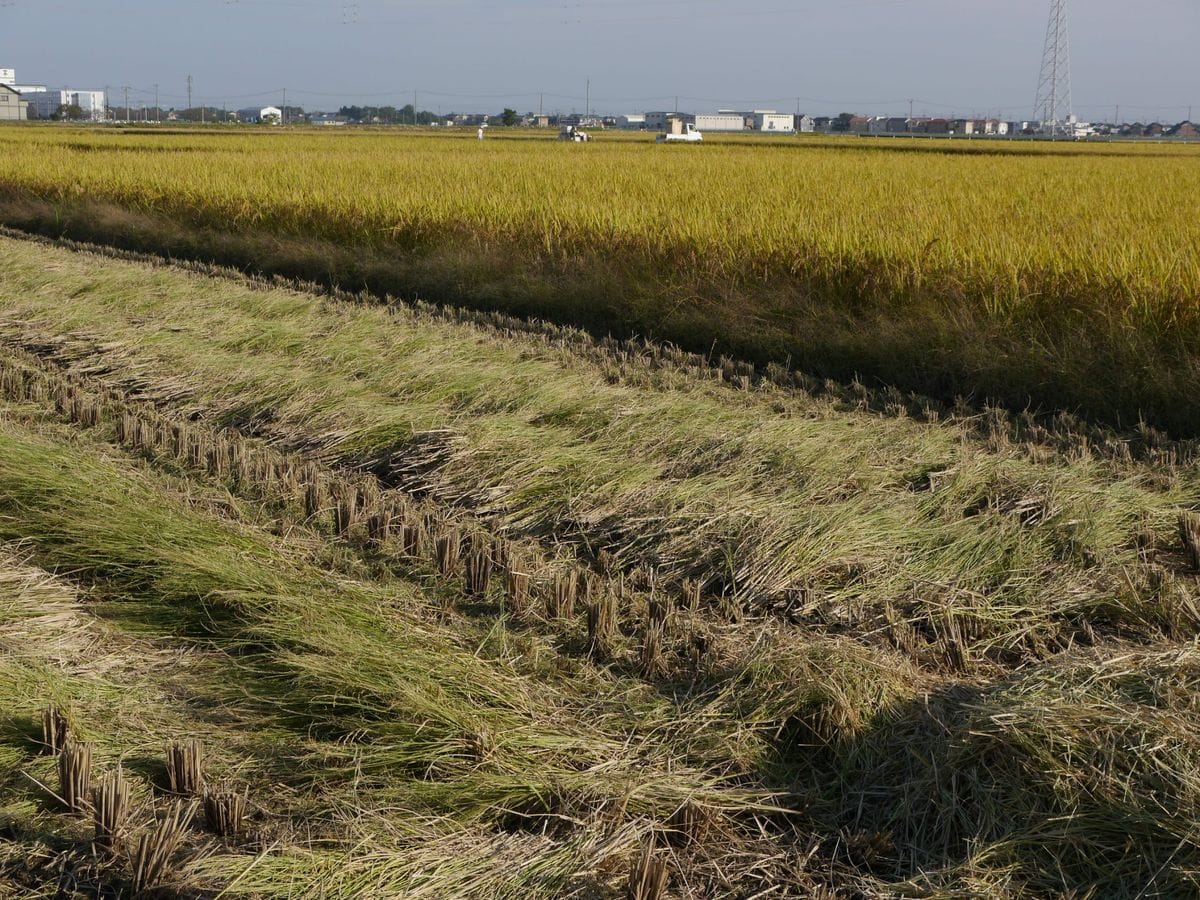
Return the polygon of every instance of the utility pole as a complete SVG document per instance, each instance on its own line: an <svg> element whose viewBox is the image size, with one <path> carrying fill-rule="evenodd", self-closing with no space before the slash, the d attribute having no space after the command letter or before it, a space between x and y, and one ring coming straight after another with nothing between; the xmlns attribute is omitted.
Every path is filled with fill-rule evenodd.
<svg viewBox="0 0 1200 900"><path fill-rule="evenodd" d="M1069 123L1072 116L1072 104L1070 50L1068 27L1067 0L1052 0L1035 107L1034 118L1041 122L1042 130L1053 136L1066 135L1070 129Z"/></svg>
<svg viewBox="0 0 1200 900"><path fill-rule="evenodd" d="M155 83L155 118L156 124L161 124L161 113L159 103L159 85Z"/></svg>
<svg viewBox="0 0 1200 900"><path fill-rule="evenodd" d="M286 125L287 121L286 88L284 88L282 92L281 123Z"/></svg>
<svg viewBox="0 0 1200 900"><path fill-rule="evenodd" d="M539 118L543 117L544 105L544 94L540 92L539 97Z"/></svg>
<svg viewBox="0 0 1200 900"><path fill-rule="evenodd" d="M914 99L909 98L908 102L909 106L909 121L911 122L914 117Z"/></svg>
<svg viewBox="0 0 1200 900"><path fill-rule="evenodd" d="M585 102L585 116L591 116L590 101L590 79L588 79L587 84Z"/></svg>
<svg viewBox="0 0 1200 900"><path fill-rule="evenodd" d="M187 77L187 98L188 110L190 114L193 107L192 104L192 93L193 79L190 73Z"/></svg>
<svg viewBox="0 0 1200 900"><path fill-rule="evenodd" d="M1114 124L1119 126L1121 124L1120 117L1120 104L1116 104L1115 111Z"/></svg>
<svg viewBox="0 0 1200 900"><path fill-rule="evenodd" d="M125 117L125 123L130 124L129 96L130 86L124 86L123 89L124 95Z"/></svg>
<svg viewBox="0 0 1200 900"><path fill-rule="evenodd" d="M414 126L418 125L417 108L418 110L418 92L414 89L413 110L413 122Z"/></svg>

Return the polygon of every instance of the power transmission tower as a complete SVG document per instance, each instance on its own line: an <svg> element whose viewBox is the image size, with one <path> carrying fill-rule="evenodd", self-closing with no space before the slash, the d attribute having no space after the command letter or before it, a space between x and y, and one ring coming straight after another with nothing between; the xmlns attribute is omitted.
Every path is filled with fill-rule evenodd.
<svg viewBox="0 0 1200 900"><path fill-rule="evenodd" d="M1040 122L1043 133L1055 136L1073 136L1070 50L1068 28L1067 0L1052 0L1034 114L1034 118Z"/></svg>

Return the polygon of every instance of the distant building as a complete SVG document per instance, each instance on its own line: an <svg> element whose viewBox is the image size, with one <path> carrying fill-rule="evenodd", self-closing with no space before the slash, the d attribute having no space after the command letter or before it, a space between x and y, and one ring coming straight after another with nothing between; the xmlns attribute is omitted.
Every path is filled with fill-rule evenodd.
<svg viewBox="0 0 1200 900"><path fill-rule="evenodd" d="M616 124L618 128L629 130L637 130L647 128L647 118L645 114L635 113L630 113L617 117Z"/></svg>
<svg viewBox="0 0 1200 900"><path fill-rule="evenodd" d="M84 118L91 121L105 121L107 117L107 101L104 91L48 90L41 86L17 86L23 97L28 101L30 116L42 119L49 119L56 115L61 108L75 106L81 110Z"/></svg>
<svg viewBox="0 0 1200 900"><path fill-rule="evenodd" d="M253 124L268 124L277 125L282 123L282 109L275 107L269 106L262 108L247 108L236 111L239 122Z"/></svg>
<svg viewBox="0 0 1200 900"><path fill-rule="evenodd" d="M803 133L811 133L815 131L816 122L814 118L808 115L799 115L796 121L796 131Z"/></svg>
<svg viewBox="0 0 1200 900"><path fill-rule="evenodd" d="M695 127L702 132L743 132L746 128L745 118L741 114L731 113L713 113L709 114L697 114L695 118Z"/></svg>
<svg viewBox="0 0 1200 900"><path fill-rule="evenodd" d="M782 114L771 111L756 111L753 115L752 126L755 131L769 133L794 133L796 129L796 117L792 114Z"/></svg>
<svg viewBox="0 0 1200 900"><path fill-rule="evenodd" d="M338 115L326 114L318 114L311 117L311 124L324 127L339 127L347 125L349 121L346 117Z"/></svg>
<svg viewBox="0 0 1200 900"><path fill-rule="evenodd" d="M690 123L695 124L696 118L694 115L684 113L655 111L645 113L645 129L653 131L666 131L671 119L679 119L686 123Z"/></svg>
<svg viewBox="0 0 1200 900"><path fill-rule="evenodd" d="M1190 121L1184 121L1175 126L1168 131L1168 136L1183 138L1196 138L1200 137L1200 128Z"/></svg>
<svg viewBox="0 0 1200 900"><path fill-rule="evenodd" d="M0 84L7 85L14 85L16 80L15 70L11 68L0 68Z"/></svg>
<svg viewBox="0 0 1200 900"><path fill-rule="evenodd" d="M885 120L884 132L890 134L900 134L909 133L911 124L909 119L902 117L890 117Z"/></svg>
<svg viewBox="0 0 1200 900"><path fill-rule="evenodd" d="M27 109L28 103L10 84L0 83L0 122L7 121L27 121L28 114Z"/></svg>

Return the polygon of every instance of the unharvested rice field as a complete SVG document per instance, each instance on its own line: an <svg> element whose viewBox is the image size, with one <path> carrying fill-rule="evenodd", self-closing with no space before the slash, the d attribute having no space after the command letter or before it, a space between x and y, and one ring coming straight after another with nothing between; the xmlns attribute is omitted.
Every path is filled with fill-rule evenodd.
<svg viewBox="0 0 1200 900"><path fill-rule="evenodd" d="M142 132L30 128L0 130L0 222L29 230L303 278L351 289L544 318L599 333L640 334L706 353L713 350L763 366L773 363L823 377L919 392L946 401L998 402L1012 410L1072 411L1128 429L1143 421L1183 438L1200 436L1200 225L1191 199L1200 195L1200 149L1193 145L1065 145L837 140L714 141L699 147L658 147L646 136L603 135L582 146L498 129L483 143L466 134Z"/></svg>
<svg viewBox="0 0 1200 900"><path fill-rule="evenodd" d="M491 313L250 279L236 272L12 235L0 236L0 895L23 897L470 898L1183 897L1200 891L1200 446L1146 424L1120 431L1063 412L1047 417L846 382Z"/></svg>

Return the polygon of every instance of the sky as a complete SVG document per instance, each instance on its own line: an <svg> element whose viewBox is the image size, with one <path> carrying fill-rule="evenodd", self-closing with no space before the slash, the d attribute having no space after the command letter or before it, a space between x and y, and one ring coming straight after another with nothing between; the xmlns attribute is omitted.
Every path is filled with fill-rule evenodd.
<svg viewBox="0 0 1200 900"><path fill-rule="evenodd" d="M416 96L419 108L437 111L585 111L616 114L664 108L709 111L721 107L773 107L787 112L890 114L918 114L1030 118L1033 110L1050 0L538 0L294 0L0 0L0 67L16 67L18 82L111 91L113 104L122 102L121 87L130 86L130 105L152 104L157 83L163 107L186 107L186 77L193 76L193 102L235 108L286 101L309 110L333 110L345 103L403 106ZM1200 2L1190 0L1070 0L1070 15L1075 111L1083 120L1111 120L1119 103L1123 120L1182 120L1193 103L1200 115Z"/></svg>

